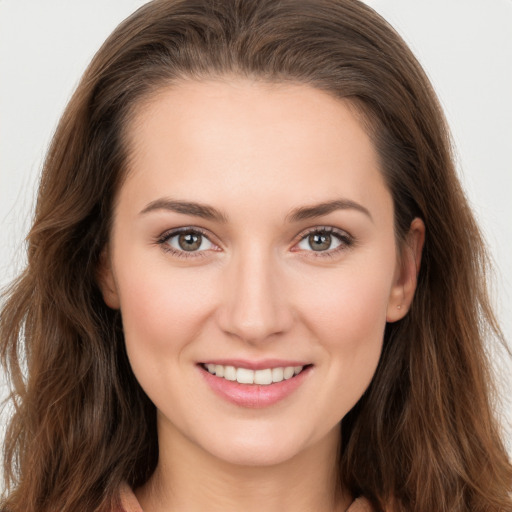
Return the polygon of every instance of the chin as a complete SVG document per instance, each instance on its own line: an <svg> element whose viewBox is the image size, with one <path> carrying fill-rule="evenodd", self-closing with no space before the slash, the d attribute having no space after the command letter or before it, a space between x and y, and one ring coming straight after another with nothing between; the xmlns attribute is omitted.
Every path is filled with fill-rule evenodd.
<svg viewBox="0 0 512 512"><path fill-rule="evenodd" d="M203 447L216 458L233 465L254 467L261 466L276 466L287 462L305 452L310 445L309 439L299 435L294 436L288 431L282 431L278 433L274 431L266 434L252 432L242 436L240 435L232 436L226 435L215 442L209 443Z"/></svg>
<svg viewBox="0 0 512 512"><path fill-rule="evenodd" d="M297 455L297 451L282 449L276 450L269 447L253 446L247 446L237 447L233 449L220 451L211 454L229 464L247 467L261 467L276 466L284 463L290 460Z"/></svg>

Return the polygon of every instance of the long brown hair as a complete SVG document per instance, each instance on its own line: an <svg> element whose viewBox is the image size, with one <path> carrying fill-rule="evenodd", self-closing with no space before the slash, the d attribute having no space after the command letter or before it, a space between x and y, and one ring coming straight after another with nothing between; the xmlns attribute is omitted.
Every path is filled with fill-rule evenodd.
<svg viewBox="0 0 512 512"><path fill-rule="evenodd" d="M136 381L126 356L119 313L105 306L97 285L96 274L101 251L109 236L114 194L120 188L129 155L125 134L136 107L162 87L184 77L196 79L241 76L258 80L307 84L353 102L380 155L382 172L394 199L396 240L402 244L413 217L422 217L427 228L417 291L409 314L402 320L386 327L382 357L370 387L342 422L342 444L339 456L340 482L355 496L366 496L379 511L387 506L396 511L512 511L512 471L492 410L494 393L485 343L489 339L502 339L488 301L486 282L488 263L485 247L456 176L447 127L437 100L422 69L397 33L370 8L355 0L157 0L145 5L118 27L94 57L60 121L43 168L33 227L28 236L28 267L6 292L0 319L1 359L11 378L14 413L6 434L4 469L7 492L0 510L12 512L110 510L123 480L134 488L146 482L156 467L158 454L154 407Z"/></svg>

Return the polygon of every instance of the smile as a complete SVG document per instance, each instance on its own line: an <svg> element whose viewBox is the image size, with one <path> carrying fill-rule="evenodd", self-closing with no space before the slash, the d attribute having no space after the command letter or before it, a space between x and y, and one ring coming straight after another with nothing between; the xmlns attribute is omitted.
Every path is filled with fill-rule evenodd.
<svg viewBox="0 0 512 512"><path fill-rule="evenodd" d="M312 373L314 365L310 364L297 365L298 361L272 361L248 362L231 360L224 361L199 363L197 366L204 381L213 392L223 399L239 407L250 408L262 408L271 406L285 400L289 396L294 394L298 388L302 387Z"/></svg>
<svg viewBox="0 0 512 512"><path fill-rule="evenodd" d="M211 374L229 381L235 381L241 384L258 385L269 385L290 379L301 372L304 366L292 366L269 368L254 370L246 368L227 365L214 364L210 363L202 366Z"/></svg>

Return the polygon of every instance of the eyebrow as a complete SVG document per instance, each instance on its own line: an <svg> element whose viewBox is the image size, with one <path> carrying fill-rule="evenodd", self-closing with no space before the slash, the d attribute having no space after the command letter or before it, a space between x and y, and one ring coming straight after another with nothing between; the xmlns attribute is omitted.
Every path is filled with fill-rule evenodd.
<svg viewBox="0 0 512 512"><path fill-rule="evenodd" d="M188 215L196 216L202 218L223 223L227 223L227 217L218 210L210 206L199 203L193 202L174 200L166 198L160 198L149 203L139 214L146 214L153 211L162 210L166 210Z"/></svg>
<svg viewBox="0 0 512 512"><path fill-rule="evenodd" d="M227 216L215 208L201 203L160 198L149 203L139 214L146 214L153 211L166 210L188 215L195 216L209 220L225 223L228 221ZM358 211L366 215L373 223L373 219L368 209L358 203L348 199L337 199L309 206L296 208L289 213L285 219L289 222L297 222L308 219L324 216L337 210L346 210L350 209Z"/></svg>
<svg viewBox="0 0 512 512"><path fill-rule="evenodd" d="M297 222L302 220L314 218L326 215L337 210L356 210L366 215L373 223L374 221L371 214L368 209L358 203L348 199L339 199L325 202L314 205L296 208L286 217L289 222Z"/></svg>

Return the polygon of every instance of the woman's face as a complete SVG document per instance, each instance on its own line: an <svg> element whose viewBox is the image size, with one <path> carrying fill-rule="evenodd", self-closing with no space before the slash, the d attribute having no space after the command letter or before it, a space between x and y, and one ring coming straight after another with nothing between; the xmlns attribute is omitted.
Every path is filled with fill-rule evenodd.
<svg viewBox="0 0 512 512"><path fill-rule="evenodd" d="M406 253L400 266L394 231L392 198L381 175L375 149L349 105L309 86L259 83L241 80L180 83L161 91L138 109L128 131L131 154L127 177L117 197L112 233L101 272L101 285L107 305L121 310L128 356L137 379L157 409L160 447L178 440L226 461L244 464L273 464L292 458L318 443L336 444L339 422L360 398L372 379L380 356L386 321L395 321L405 314L414 290L415 262Z"/></svg>

